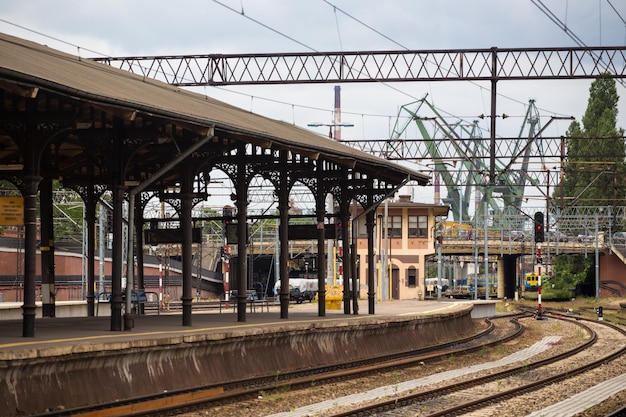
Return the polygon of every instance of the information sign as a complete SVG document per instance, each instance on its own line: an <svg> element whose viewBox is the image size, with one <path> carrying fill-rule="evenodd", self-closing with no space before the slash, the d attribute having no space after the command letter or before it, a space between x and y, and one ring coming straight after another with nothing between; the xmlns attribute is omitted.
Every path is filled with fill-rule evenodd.
<svg viewBox="0 0 626 417"><path fill-rule="evenodd" d="M0 197L0 225L5 225L22 226L24 223L24 201L23 197Z"/></svg>

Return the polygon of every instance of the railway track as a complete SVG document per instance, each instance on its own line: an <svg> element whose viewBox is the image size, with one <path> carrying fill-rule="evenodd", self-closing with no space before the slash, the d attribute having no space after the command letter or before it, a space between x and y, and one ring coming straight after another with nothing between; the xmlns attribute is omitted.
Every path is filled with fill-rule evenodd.
<svg viewBox="0 0 626 417"><path fill-rule="evenodd" d="M591 335L587 342L575 348L560 353L545 359L501 370L479 377L454 383L448 383L443 387L436 387L405 395L398 395L368 404L346 408L338 412L323 414L328 417L365 416L375 415L383 417L406 416L453 416L480 411L477 415L504 415L500 413L489 414L486 409L507 400L536 392L540 389L576 376L602 366L618 358L626 353L626 331L618 326L602 322L594 322L588 319L576 319L566 318L560 314L548 314L551 318L568 321L575 323ZM598 330L603 328L618 333L622 339L620 348L609 348L607 352L587 355L598 357L593 360L575 360L570 366L566 366L563 370L549 369L551 365L567 359L588 350L598 342Z"/></svg>
<svg viewBox="0 0 626 417"><path fill-rule="evenodd" d="M349 379L411 366L428 361L434 361L454 355L459 357L465 354L501 344L520 336L524 330L517 319L528 316L528 312L499 317L492 320L486 320L486 327L480 332L470 337L418 350L373 358L366 360L298 372L281 374L257 378L244 379L221 385L200 387L193 390L163 393L110 404L101 404L96 406L54 411L44 415L48 417L59 416L107 417L122 416L167 415L175 410L179 414L181 409L190 410L199 407L206 409L228 405L255 398L262 392L275 392L283 390L293 391L303 387L308 388L316 384L330 384Z"/></svg>

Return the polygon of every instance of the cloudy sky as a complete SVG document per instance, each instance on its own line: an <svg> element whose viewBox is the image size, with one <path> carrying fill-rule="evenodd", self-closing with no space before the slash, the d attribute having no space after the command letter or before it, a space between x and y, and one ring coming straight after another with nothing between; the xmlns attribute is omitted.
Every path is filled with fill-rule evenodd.
<svg viewBox="0 0 626 417"><path fill-rule="evenodd" d="M589 46L626 46L626 2L621 0L392 0L180 0L176 2L157 0L90 0L26 0L0 2L0 31L84 57L232 53L278 53L282 52L453 49L468 48L557 47L578 46L572 37ZM355 125L342 131L343 139L387 139L400 107L426 95L446 115L473 121L481 113L489 114L489 85L463 82L407 83L342 84L342 121ZM200 92L251 111L304 127L311 122L332 123L333 84L317 84L302 86L241 86L196 88ZM498 114L507 113L511 118L498 121L497 136L518 136L529 98L535 100L544 124L552 116L573 116L580 119L586 109L590 80L580 81L531 81L498 83ZM626 88L618 84L620 103L619 127L626 127ZM551 123L546 135L563 135L570 122ZM486 118L481 125L488 137L489 122ZM328 131L318 127L320 135Z"/></svg>

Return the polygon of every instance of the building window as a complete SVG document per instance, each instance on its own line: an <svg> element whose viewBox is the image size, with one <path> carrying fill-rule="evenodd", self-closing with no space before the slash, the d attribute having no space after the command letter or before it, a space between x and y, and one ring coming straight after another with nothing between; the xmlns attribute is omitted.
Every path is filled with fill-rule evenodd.
<svg viewBox="0 0 626 417"><path fill-rule="evenodd" d="M389 236L393 238L401 238L402 236L402 216L390 216L389 219Z"/></svg>
<svg viewBox="0 0 626 417"><path fill-rule="evenodd" d="M417 283L417 277L416 268L414 267L409 267L407 271L407 283L409 287L416 287Z"/></svg>
<svg viewBox="0 0 626 417"><path fill-rule="evenodd" d="M367 228L366 219L364 218L362 218L357 221L358 226L358 234L359 238L366 238L367 236Z"/></svg>
<svg viewBox="0 0 626 417"><path fill-rule="evenodd" d="M421 216L410 215L408 218L408 227L409 237L421 237L426 238L428 235L428 216Z"/></svg>

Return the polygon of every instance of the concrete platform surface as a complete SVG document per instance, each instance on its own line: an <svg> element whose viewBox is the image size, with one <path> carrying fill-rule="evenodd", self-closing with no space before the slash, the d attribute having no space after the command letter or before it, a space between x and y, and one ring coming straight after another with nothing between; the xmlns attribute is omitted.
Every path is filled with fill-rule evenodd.
<svg viewBox="0 0 626 417"><path fill-rule="evenodd" d="M216 386L238 380L261 376L268 377L304 369L332 366L349 361L358 361L424 347L472 333L475 329L471 318L472 304L450 301L384 301L376 306L376 314L345 315L342 310L326 310L325 317L319 317L316 302L290 306L287 319L281 319L279 306L271 306L268 311L246 312L246 322L238 322L238 315L231 309L192 312L191 326L183 326L181 312L135 317L133 330L110 332L110 317L36 318L34 338L22 338L22 320L0 321L0 404L4 404L3 415L10 416L32 415L59 407L72 408L145 396L165 391L172 392L200 386Z"/></svg>
<svg viewBox="0 0 626 417"><path fill-rule="evenodd" d="M280 309L278 305L270 305L269 311L246 312L246 322L238 322L236 312L231 308L220 313L217 309L205 311L193 311L191 326L182 326L182 312L163 312L159 315L142 315L134 317L134 328L128 331L110 331L110 317L85 317L37 318L35 326L35 337L22 337L22 320L0 320L0 360L38 356L55 355L53 348L71 347L75 353L77 345L90 345L86 350L93 351L98 349L97 345L147 340L157 341L175 338L221 333L236 334L256 334L263 329L278 328L301 328L313 325L335 326L340 327L365 321L388 320L393 317L412 316L423 317L452 314L472 308L468 303L451 301L441 301L396 300L376 303L374 316L367 313L367 304L361 300L359 315L347 315L341 310L327 310L324 317L318 316L318 303L291 304L287 319L280 319Z"/></svg>

